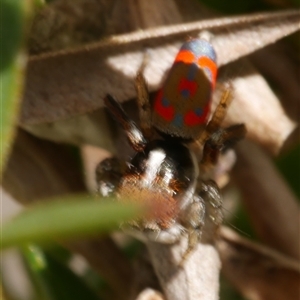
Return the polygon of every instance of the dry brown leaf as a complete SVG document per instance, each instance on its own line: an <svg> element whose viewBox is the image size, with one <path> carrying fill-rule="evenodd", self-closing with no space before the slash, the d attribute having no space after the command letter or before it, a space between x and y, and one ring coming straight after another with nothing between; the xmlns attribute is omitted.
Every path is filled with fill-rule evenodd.
<svg viewBox="0 0 300 300"><path fill-rule="evenodd" d="M287 114L295 121L299 121L300 117L300 109L299 105L300 101L300 87L299 64L299 60L297 51L292 51L291 47L288 47L288 44L282 41L262 49L254 53L250 56L251 60L265 78L266 78L272 83L279 95L282 104ZM293 37L297 40L297 35Z"/></svg>
<svg viewBox="0 0 300 300"><path fill-rule="evenodd" d="M113 13L113 7L116 1L98 0L76 0L76 3L72 0L55 0L57 1L52 1L40 9L34 18L29 37L29 53L34 54L77 46L84 43L90 42L96 39L100 39L108 30L108 21Z"/></svg>
<svg viewBox="0 0 300 300"><path fill-rule="evenodd" d="M180 45L187 36L193 35L202 30L210 30L215 33L214 45L218 54L219 65L222 65L263 47L299 29L299 11L286 11L277 13L268 13L246 16L226 18L220 18L192 23L164 27L146 30L121 36L116 36L99 43L88 45L80 49L76 49L43 55L39 57L32 57L29 63L27 75L27 81L21 118L21 124L34 124L46 122L52 122L64 118L93 111L103 106L102 98L108 93L115 95L121 101L127 100L135 96L133 84L133 79L142 60L143 54L146 48L151 50L150 58L145 73L151 91L158 88Z"/></svg>
<svg viewBox="0 0 300 300"><path fill-rule="evenodd" d="M133 1L129 0L77 0L75 4L73 0L57 0L49 3L41 9L35 17L32 26L30 34L29 45L31 54L39 54L45 52L56 51L62 49L71 48L88 42L97 41L104 37L109 35L127 33L142 28L179 23L182 21L181 14L173 0L166 0L162 2L159 0L152 0L151 3L146 0Z"/></svg>
<svg viewBox="0 0 300 300"><path fill-rule="evenodd" d="M298 259L300 258L299 243L299 234L300 214L299 203L269 157L257 146L247 141L242 141L236 146L237 158L237 162L233 172L233 176L242 193L242 199L252 224L258 236L269 246L291 257Z"/></svg>
<svg viewBox="0 0 300 300"><path fill-rule="evenodd" d="M299 291L300 273L299 262L288 258L268 248L254 243L239 236L233 231L228 228L223 227L219 238L217 241L217 246L222 262L222 270L225 275L240 292L249 300L281 300L285 299L290 300L299 298Z"/></svg>
<svg viewBox="0 0 300 300"><path fill-rule="evenodd" d="M106 112L102 109L99 109L91 113L60 120L50 123L43 123L36 125L23 125L22 128L36 136L50 140L59 143L67 143L76 145L89 144L104 148L110 152L115 153L113 142L114 136L107 118Z"/></svg>
<svg viewBox="0 0 300 300"><path fill-rule="evenodd" d="M19 202L25 204L29 204L35 201L50 197L73 193L79 193L85 191L84 182L83 184L82 176L75 158L65 146L56 144L45 140L38 139L22 130L19 130L13 146L11 154L5 170L3 174L2 183L3 187Z"/></svg>
<svg viewBox="0 0 300 300"><path fill-rule="evenodd" d="M105 237L91 239L74 241L75 242L64 243L64 245L73 252L77 253L83 256L94 270L99 273L100 276L104 278L112 288L114 293L117 295L116 299L125 300L132 299L132 292L133 282L135 274L131 264L123 252L119 249L111 238Z"/></svg>
<svg viewBox="0 0 300 300"><path fill-rule="evenodd" d="M127 3L129 7L131 14L134 31L138 28L143 29L165 25L174 24L182 22L182 15L177 6L174 0L169 0L163 1L157 0L153 0L150 2L147 0L141 0L133 2L129 0Z"/></svg>
<svg viewBox="0 0 300 300"><path fill-rule="evenodd" d="M150 30L118 37L113 43L113 50L108 41L93 46L94 50L81 51L77 52L70 51L53 57L33 59L29 70L28 85L34 87L26 89L29 95L25 100L23 119L23 127L34 134L51 140L78 144L87 143L100 146L114 153L108 126L100 110L94 113L71 118L67 117L93 110L102 105L102 98L108 92L118 96L120 100L125 100L135 95L133 84L133 79L147 43L152 53L146 74L150 87L156 89L160 82L166 69L170 66L178 39L182 42L183 36L175 36L172 27ZM295 125L287 118L263 79L256 75L244 74L245 68L241 72L239 67L237 74L238 78L234 82L237 96L229 113L228 123L232 124L237 121L246 122L250 137L266 146L270 152L277 153L286 139L293 130ZM227 35L234 35L236 40L253 41L248 50L253 52L259 43L262 46L274 39L289 32L291 26L296 29L294 18L298 18L298 12L289 12L237 18L229 18L210 20L195 23L190 26L209 26L222 28L223 24L232 23L231 29L216 32L214 43L225 49L229 49L231 54L235 55L234 59L242 55L244 50L235 47L235 42L231 37L227 39ZM275 21L290 19L291 24L283 22L282 31L275 25L273 36L269 29ZM260 31L260 37L251 37L252 32L257 33L255 25L265 29ZM222 58L223 50L218 53L221 58L220 65L229 59L226 55ZM261 112L266 108L269 113L269 118L265 118ZM181 31L188 30L180 25ZM89 61L90 54L95 62ZM89 75L82 78L86 71ZM277 126L271 125L278 122ZM49 121L53 123L44 123ZM155 46L160 43L159 47Z"/></svg>
<svg viewBox="0 0 300 300"><path fill-rule="evenodd" d="M297 126L286 114L279 100L265 80L246 59L242 59L237 62L232 63L221 69L220 80L228 81L228 77L233 90L234 98L223 124L227 126L234 124L244 123L247 128L247 137L266 148L271 154L277 154L286 140ZM221 96L217 91L214 98L214 106L216 106Z"/></svg>

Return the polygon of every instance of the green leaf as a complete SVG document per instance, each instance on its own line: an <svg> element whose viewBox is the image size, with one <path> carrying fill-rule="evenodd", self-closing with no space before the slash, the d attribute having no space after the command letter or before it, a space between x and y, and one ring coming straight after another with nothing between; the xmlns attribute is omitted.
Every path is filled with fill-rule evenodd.
<svg viewBox="0 0 300 300"><path fill-rule="evenodd" d="M0 146L0 172L3 170L8 153L12 142L19 113L20 103L24 81L24 71L26 64L26 56L22 47L25 40L24 35L29 13L29 8L32 1L16 0L0 0L0 71Z"/></svg>
<svg viewBox="0 0 300 300"><path fill-rule="evenodd" d="M65 265L61 263L49 254L37 246L31 245L22 248L25 263L29 271L36 288L39 299L52 300L73 300L80 299L99 300L95 292L90 289L81 278L74 273Z"/></svg>
<svg viewBox="0 0 300 300"><path fill-rule="evenodd" d="M136 217L141 214L142 210L140 206L129 204L122 204L112 201L95 199L88 196L74 197L61 199L61 201L53 201L37 205L21 213L18 217L3 225L2 226L2 231L1 248L24 244L30 242L46 243L54 239L63 239L95 234L105 233L118 227L120 222L127 221Z"/></svg>
<svg viewBox="0 0 300 300"><path fill-rule="evenodd" d="M34 0L35 10L42 8L46 5L45 0Z"/></svg>

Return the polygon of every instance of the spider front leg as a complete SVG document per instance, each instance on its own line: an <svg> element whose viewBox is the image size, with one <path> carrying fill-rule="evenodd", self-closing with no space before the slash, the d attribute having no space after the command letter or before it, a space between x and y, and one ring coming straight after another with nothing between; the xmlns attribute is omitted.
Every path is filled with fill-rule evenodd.
<svg viewBox="0 0 300 300"><path fill-rule="evenodd" d="M222 209L223 205L223 201L221 193L216 183L212 179L207 181L200 181L198 184L198 195L204 200L205 206L205 212L204 225L202 229L202 233L201 240L204 243L213 243L216 234L219 228L223 221L223 213Z"/></svg>
<svg viewBox="0 0 300 300"><path fill-rule="evenodd" d="M203 198L197 193L193 198L192 202L184 211L181 219L187 231L188 244L187 248L184 253L181 260L181 265L184 263L191 253L195 248L201 239L202 231L204 225L205 219L205 202Z"/></svg>
<svg viewBox="0 0 300 300"><path fill-rule="evenodd" d="M115 196L115 192L118 186L123 175L123 170L121 162L116 158L115 157L111 157L111 158L104 159L103 161L99 163L96 169L96 180L98 188L97 192L98 192L100 196L104 197L108 197Z"/></svg>
<svg viewBox="0 0 300 300"><path fill-rule="evenodd" d="M139 112L140 122L140 126L142 131L146 138L150 138L152 136L151 115L151 108L148 89L145 77L144 76L144 71L148 61L149 57L148 53L144 54L142 63L139 68L135 80L135 86L137 94L137 101Z"/></svg>
<svg viewBox="0 0 300 300"><path fill-rule="evenodd" d="M217 231L223 220L222 203L222 197L219 189L216 183L212 180L206 181L199 180L196 192L191 203L185 210L182 219L188 235L188 246L182 258L182 264L197 245L199 242L206 243L213 243Z"/></svg>
<svg viewBox="0 0 300 300"><path fill-rule="evenodd" d="M211 119L206 126L198 141L202 146L208 138L209 138L211 134L215 132L220 128L221 124L226 116L227 110L232 100L232 96L231 87L227 87L224 91L220 100L211 118Z"/></svg>
<svg viewBox="0 0 300 300"><path fill-rule="evenodd" d="M206 171L216 164L218 160L220 154L232 146L246 135L246 128L244 124L239 124L231 126L227 128L221 128L221 124L225 118L227 110L232 100L231 88L229 87L223 94L220 101L213 114L211 119L208 123L199 141L203 145L204 143L203 154L202 159L200 163L200 169Z"/></svg>
<svg viewBox="0 0 300 300"><path fill-rule="evenodd" d="M147 141L142 132L135 123L131 120L123 109L119 102L116 101L111 95L107 95L104 100L104 102L106 106L117 122L121 125L125 132L127 136L129 142L131 146L134 150L138 152L143 150L147 143Z"/></svg>
<svg viewBox="0 0 300 300"><path fill-rule="evenodd" d="M244 124L237 124L239 125L234 125L224 129L220 128L213 133L207 140L204 145L202 159L200 163L200 167L203 171L208 169L217 163L220 153L225 151L232 146L238 141L244 137L246 133L246 128Z"/></svg>

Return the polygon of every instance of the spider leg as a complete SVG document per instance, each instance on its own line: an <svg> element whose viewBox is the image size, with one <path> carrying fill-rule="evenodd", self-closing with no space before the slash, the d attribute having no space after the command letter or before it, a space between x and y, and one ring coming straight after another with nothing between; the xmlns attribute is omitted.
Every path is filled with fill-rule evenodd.
<svg viewBox="0 0 300 300"><path fill-rule="evenodd" d="M232 100L232 87L230 86L225 89L222 95L221 99L205 129L204 130L198 142L202 145L204 144L203 153L202 159L200 163L200 168L203 170L207 170L217 163L220 153L232 146L238 141L244 137L246 133L246 128L244 124L239 124L231 126L227 128L221 128L221 124L225 118L227 110Z"/></svg>
<svg viewBox="0 0 300 300"><path fill-rule="evenodd" d="M98 188L97 192L98 192L100 196L104 197L108 197L116 195L115 194L116 189L118 186L123 174L122 166L120 162L117 158L113 157L105 159L99 163L96 169L96 180Z"/></svg>
<svg viewBox="0 0 300 300"><path fill-rule="evenodd" d="M186 209L182 220L187 230L188 238L188 245L182 257L180 265L182 265L196 247L199 242L213 244L214 240L219 227L222 223L223 219L222 202L222 197L219 189L216 183L211 180L205 181L199 180L196 193L191 204Z"/></svg>
<svg viewBox="0 0 300 300"><path fill-rule="evenodd" d="M122 126L133 149L139 152L143 150L147 142L142 132L133 121L128 116L121 106L120 103L115 100L111 95L107 95L104 100L104 102L106 106L117 122Z"/></svg>
<svg viewBox="0 0 300 300"><path fill-rule="evenodd" d="M192 203L186 208L182 217L182 220L187 231L188 243L187 248L183 254L181 259L180 266L182 266L186 260L190 255L197 245L201 239L202 229L204 225L205 217L205 203L203 198L198 194L194 195Z"/></svg>
<svg viewBox="0 0 300 300"><path fill-rule="evenodd" d="M198 142L203 145L210 135L219 129L221 124L226 116L227 110L229 106L232 101L232 87L230 86L225 88L224 92L222 94L220 101L217 106L211 118L199 139Z"/></svg>
<svg viewBox="0 0 300 300"><path fill-rule="evenodd" d="M244 137L246 133L246 128L244 124L237 124L224 129L220 128L213 133L206 141L204 145L202 159L200 163L200 167L205 169L216 164L218 160L220 153L224 152L227 149L231 147L238 141Z"/></svg>
<svg viewBox="0 0 300 300"><path fill-rule="evenodd" d="M137 101L139 112L141 129L145 136L147 137L151 137L152 133L151 118L151 108L149 96L149 93L147 85L146 80L143 74L149 58L147 53L145 53L143 59L142 63L140 66L135 79L135 86L137 93Z"/></svg>
<svg viewBox="0 0 300 300"><path fill-rule="evenodd" d="M200 181L198 188L198 194L203 200L205 204L205 211L204 224L202 230L201 243L213 243L219 228L223 221L223 211L222 209L223 205L223 201L221 193L219 188L216 183L212 179L207 181Z"/></svg>

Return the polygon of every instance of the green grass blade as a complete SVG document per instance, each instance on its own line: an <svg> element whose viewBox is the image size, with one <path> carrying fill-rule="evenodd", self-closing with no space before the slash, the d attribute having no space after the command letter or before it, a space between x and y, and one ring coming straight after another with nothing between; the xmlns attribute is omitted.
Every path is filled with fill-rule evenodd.
<svg viewBox="0 0 300 300"><path fill-rule="evenodd" d="M141 214L142 208L136 205L126 205L111 201L95 199L88 196L82 196L69 199L64 198L62 201L53 201L38 205L27 210L22 213L16 218L7 223L2 225L2 231L1 248L19 245L30 242L44 243L49 242L54 239L63 239L81 236L104 233L109 231L118 227L121 222L134 218Z"/></svg>
<svg viewBox="0 0 300 300"><path fill-rule="evenodd" d="M20 100L21 100L24 80L24 72L26 64L26 55L23 46L25 39L25 34L29 17L30 7L33 1L15 0L0 0L0 87L0 174L3 169L12 143L17 121L19 116Z"/></svg>

